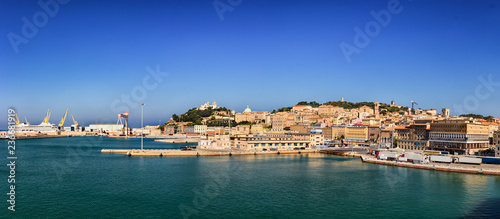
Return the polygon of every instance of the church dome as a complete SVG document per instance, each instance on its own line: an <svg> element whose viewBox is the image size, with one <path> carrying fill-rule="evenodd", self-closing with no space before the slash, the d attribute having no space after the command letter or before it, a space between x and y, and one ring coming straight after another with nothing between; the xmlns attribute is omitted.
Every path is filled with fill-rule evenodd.
<svg viewBox="0 0 500 219"><path fill-rule="evenodd" d="M252 112L250 108L249 107L248 105L247 108L242 112L244 113L248 113Z"/></svg>

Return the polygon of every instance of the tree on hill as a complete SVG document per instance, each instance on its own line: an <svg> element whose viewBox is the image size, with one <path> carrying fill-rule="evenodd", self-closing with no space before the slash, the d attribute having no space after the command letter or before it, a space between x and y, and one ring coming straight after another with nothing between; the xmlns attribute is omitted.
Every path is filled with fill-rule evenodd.
<svg viewBox="0 0 500 219"><path fill-rule="evenodd" d="M310 105L312 107L316 108L320 106L320 104L315 101L308 102L306 101L302 101L300 102L299 102L295 105Z"/></svg>
<svg viewBox="0 0 500 219"><path fill-rule="evenodd" d="M294 107L282 107L284 108L280 108L279 107L278 112L287 112L292 111L290 110Z"/></svg>
<svg viewBox="0 0 500 219"><path fill-rule="evenodd" d="M459 116L462 117L471 117L475 119L482 119L487 120L495 117L491 116L492 115L486 116L485 116L478 114L463 114Z"/></svg>
<svg viewBox="0 0 500 219"><path fill-rule="evenodd" d="M237 124L239 125L252 125L255 123L248 121L242 121Z"/></svg>

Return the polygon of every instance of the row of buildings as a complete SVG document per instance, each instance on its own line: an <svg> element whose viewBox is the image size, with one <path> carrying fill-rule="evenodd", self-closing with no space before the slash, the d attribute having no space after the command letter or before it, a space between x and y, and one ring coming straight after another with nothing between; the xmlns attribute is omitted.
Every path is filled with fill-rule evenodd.
<svg viewBox="0 0 500 219"><path fill-rule="evenodd" d="M295 105L289 111L272 113L265 111L253 111L248 107L241 113L235 113L231 118L238 123L247 122L253 125L241 125L234 127L209 127L202 125L187 127L182 125L167 127L164 134L182 133L207 136L220 135L229 135L228 140L233 147L248 150L277 149L325 146L332 143L358 145L375 145L391 148L395 147L410 150L442 150L460 154L472 154L494 148L499 149L494 145L500 145L498 138L499 119L493 118L485 120L451 116L449 109L444 108L438 113L436 109L413 109L403 110L403 106L391 103L390 108L398 108L402 110L391 112L380 108L380 104L376 101L373 107L366 106L350 109L328 105L322 105L315 107L308 105Z"/></svg>

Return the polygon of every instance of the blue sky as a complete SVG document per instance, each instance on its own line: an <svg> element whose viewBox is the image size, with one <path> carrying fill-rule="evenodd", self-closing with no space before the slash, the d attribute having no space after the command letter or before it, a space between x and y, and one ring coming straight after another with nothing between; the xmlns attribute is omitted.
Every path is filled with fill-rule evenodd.
<svg viewBox="0 0 500 219"><path fill-rule="evenodd" d="M144 109L146 125L167 121L173 113L179 114L202 103L215 100L221 105L241 112L248 104L254 110L270 110L292 105L300 101L339 100L342 96L348 101L379 101L387 103L391 101L408 106L413 99L422 108L451 108L453 114L457 114L459 106L469 105L462 112L499 116L500 86L485 87L478 77L500 82L500 1L399 1L399 5L392 1L284 1L242 0L240 4L233 6L226 0L219 1L231 10L222 13L223 21L211 1L70 1L65 4L58 4L58 11L44 20L42 7L35 1L1 0L0 5L0 37L0 71L2 79L0 108L6 113L8 107L15 107L21 118L27 117L32 124L40 123L47 109L53 110L51 121L57 124L66 109L81 123L116 122L118 110L127 109L131 112L129 123L136 128L140 123L140 101L147 103ZM355 46L355 26L366 32L366 26L377 22L370 12L389 11L390 4L396 4L400 13L392 14L387 25L373 29L368 44L351 55L349 63L340 47L342 42ZM142 81L148 76L147 66L169 74L160 81L149 78L146 83L156 85L145 89ZM38 20L34 36L23 36L24 16L32 24L34 15ZM12 33L27 40L14 47L11 42ZM127 105L122 100L123 96L134 96L138 97ZM6 115L0 118L1 130L6 128Z"/></svg>

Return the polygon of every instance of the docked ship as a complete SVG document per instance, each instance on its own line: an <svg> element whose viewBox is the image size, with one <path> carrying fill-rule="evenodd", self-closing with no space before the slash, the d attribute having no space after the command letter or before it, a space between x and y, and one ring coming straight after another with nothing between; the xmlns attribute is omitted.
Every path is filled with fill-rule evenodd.
<svg viewBox="0 0 500 219"><path fill-rule="evenodd" d="M16 125L14 125L15 134L16 133L28 132L35 133L41 133L54 132L58 131L58 127L56 125L49 122L50 117L51 113L49 110L41 124L37 125L31 125L26 119L26 123L21 123L18 118L16 113Z"/></svg>

